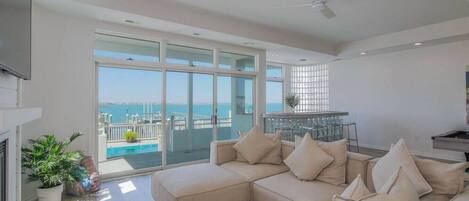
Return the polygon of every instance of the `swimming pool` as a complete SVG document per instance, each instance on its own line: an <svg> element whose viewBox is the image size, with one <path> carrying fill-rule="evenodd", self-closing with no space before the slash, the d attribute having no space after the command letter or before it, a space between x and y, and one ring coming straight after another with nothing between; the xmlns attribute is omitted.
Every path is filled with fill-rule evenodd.
<svg viewBox="0 0 469 201"><path fill-rule="evenodd" d="M139 154L153 152L157 152L158 150L158 144L146 144L142 145L135 145L129 146L115 147L111 147L107 148L107 158L110 158L122 156Z"/></svg>

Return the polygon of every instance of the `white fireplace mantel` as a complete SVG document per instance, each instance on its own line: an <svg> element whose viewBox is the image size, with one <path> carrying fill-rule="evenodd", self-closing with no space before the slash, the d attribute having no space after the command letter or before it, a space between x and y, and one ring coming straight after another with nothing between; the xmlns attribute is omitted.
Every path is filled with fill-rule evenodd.
<svg viewBox="0 0 469 201"><path fill-rule="evenodd" d="M31 121L40 118L42 114L42 109L40 108L1 108L0 106L0 133L8 131L8 129L14 128L17 126Z"/></svg>

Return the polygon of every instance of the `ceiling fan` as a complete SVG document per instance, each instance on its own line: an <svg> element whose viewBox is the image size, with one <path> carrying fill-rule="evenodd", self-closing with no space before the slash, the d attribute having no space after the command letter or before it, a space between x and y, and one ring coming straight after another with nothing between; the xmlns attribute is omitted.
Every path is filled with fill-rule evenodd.
<svg viewBox="0 0 469 201"><path fill-rule="evenodd" d="M275 7L278 8L292 8L307 7L311 7L315 12L320 11L322 15L328 19L330 19L336 17L336 15L327 5L327 0L314 0L310 3L308 3L289 5L281 7Z"/></svg>

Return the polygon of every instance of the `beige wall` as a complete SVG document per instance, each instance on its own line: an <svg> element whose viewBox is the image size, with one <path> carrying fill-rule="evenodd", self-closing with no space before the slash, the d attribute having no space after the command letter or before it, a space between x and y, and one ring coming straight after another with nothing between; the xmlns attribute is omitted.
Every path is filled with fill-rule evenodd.
<svg viewBox="0 0 469 201"><path fill-rule="evenodd" d="M469 64L469 40L441 45L372 56L365 56L356 59L339 61L330 64L330 79L331 109L348 111L352 120L358 122L359 135L361 144L372 148L387 149L400 138L404 138L412 150L416 153L429 156L451 159L463 160L463 153L438 150L433 149L431 137L453 129L460 129L465 127L465 66Z"/></svg>

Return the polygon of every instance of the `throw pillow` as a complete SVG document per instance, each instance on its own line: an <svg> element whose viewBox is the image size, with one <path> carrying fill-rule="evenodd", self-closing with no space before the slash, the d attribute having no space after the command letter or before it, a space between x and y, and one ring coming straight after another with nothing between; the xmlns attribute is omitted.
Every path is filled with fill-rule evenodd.
<svg viewBox="0 0 469 201"><path fill-rule="evenodd" d="M375 194L367 194L362 197L357 199L352 197L334 195L333 201L420 201L418 193L414 187L414 185L403 169L400 167L395 171L394 171L388 179L380 190Z"/></svg>
<svg viewBox="0 0 469 201"><path fill-rule="evenodd" d="M261 164L273 164L278 165L282 163L282 148L281 137L281 133L282 132L278 131L276 133L272 134L264 134L268 137L275 143L275 147L261 159L258 163ZM239 153L241 152L237 152L236 160L242 162L249 162ZM242 132L240 130L239 134L240 138L241 139L248 135L248 133Z"/></svg>
<svg viewBox="0 0 469 201"><path fill-rule="evenodd" d="M313 140L309 134L304 137L299 146L295 148L291 154L284 160L285 163L290 169L296 177L302 180L314 180L320 173L323 169L333 162L333 157L328 154L320 148L318 144Z"/></svg>
<svg viewBox="0 0 469 201"><path fill-rule="evenodd" d="M405 171L417 190L419 196L422 196L432 192L432 188L428 182L425 179L420 172L407 148L403 139L400 139L390 150L389 152L378 161L372 171L373 183L376 189L381 189L385 184L388 179L392 174L394 170L400 167Z"/></svg>
<svg viewBox="0 0 469 201"><path fill-rule="evenodd" d="M427 159L420 159L415 156L415 162L423 176L428 182L433 189L433 193L437 194L452 195L456 195L464 190L464 176L467 163L460 163L450 164Z"/></svg>
<svg viewBox="0 0 469 201"><path fill-rule="evenodd" d="M371 193L368 189L364 183L361 175L358 175L353 181L344 191L340 196L340 197L349 199L354 200L359 200L359 199L364 197L370 195Z"/></svg>
<svg viewBox="0 0 469 201"><path fill-rule="evenodd" d="M259 128L256 126L247 136L239 140L233 147L239 153L247 160L249 164L254 164L258 162L268 153L276 146L275 142L268 137L261 133Z"/></svg>
<svg viewBox="0 0 469 201"><path fill-rule="evenodd" d="M332 142L327 142L317 141L319 146L328 154L334 158L334 161L328 166L318 175L317 180L336 185L344 184L346 181L346 174L347 152L347 140L345 139ZM301 141L302 137L296 136L295 139L295 144Z"/></svg>

